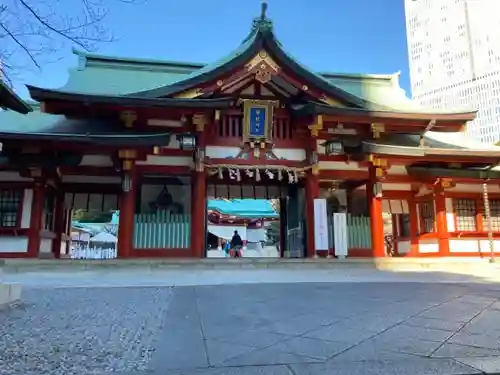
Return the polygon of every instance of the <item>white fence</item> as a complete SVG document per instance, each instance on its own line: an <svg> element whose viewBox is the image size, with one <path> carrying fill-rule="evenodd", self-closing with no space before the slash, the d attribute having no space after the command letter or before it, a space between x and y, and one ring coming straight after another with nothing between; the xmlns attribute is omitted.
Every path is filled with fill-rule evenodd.
<svg viewBox="0 0 500 375"><path fill-rule="evenodd" d="M85 246L87 247L72 247L70 251L69 255L71 259L94 259L98 260L107 259L113 259L117 258L117 248L112 248L104 249L95 247L91 247Z"/></svg>

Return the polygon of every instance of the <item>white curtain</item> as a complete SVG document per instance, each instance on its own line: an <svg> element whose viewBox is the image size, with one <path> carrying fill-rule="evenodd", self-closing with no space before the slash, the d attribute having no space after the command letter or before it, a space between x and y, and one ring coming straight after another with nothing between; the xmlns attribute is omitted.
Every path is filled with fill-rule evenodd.
<svg viewBox="0 0 500 375"><path fill-rule="evenodd" d="M231 240L233 236L235 230L237 230L242 240L247 240L247 228L244 226L228 226L224 225L224 226L220 225L208 224L208 232L209 232L216 236L226 240Z"/></svg>

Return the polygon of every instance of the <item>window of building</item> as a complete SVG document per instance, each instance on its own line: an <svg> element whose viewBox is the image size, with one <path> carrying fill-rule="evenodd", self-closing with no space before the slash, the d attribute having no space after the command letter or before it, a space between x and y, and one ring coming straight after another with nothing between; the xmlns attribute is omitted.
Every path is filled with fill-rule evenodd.
<svg viewBox="0 0 500 375"><path fill-rule="evenodd" d="M490 200L489 203L490 208L491 226L492 231L499 232L500 232L500 200ZM485 230L489 229L486 226Z"/></svg>
<svg viewBox="0 0 500 375"><path fill-rule="evenodd" d="M427 202L423 202L419 204L419 212L421 220L421 224L420 233L430 233L434 232L435 217L434 208L434 204L432 200Z"/></svg>
<svg viewBox="0 0 500 375"><path fill-rule="evenodd" d="M477 226L476 217L477 213L476 200L472 199L456 199L455 202L456 226L456 231L477 231Z"/></svg>
<svg viewBox="0 0 500 375"><path fill-rule="evenodd" d="M0 228L14 228L18 226L20 218L21 199L22 195L20 190L0 190Z"/></svg>

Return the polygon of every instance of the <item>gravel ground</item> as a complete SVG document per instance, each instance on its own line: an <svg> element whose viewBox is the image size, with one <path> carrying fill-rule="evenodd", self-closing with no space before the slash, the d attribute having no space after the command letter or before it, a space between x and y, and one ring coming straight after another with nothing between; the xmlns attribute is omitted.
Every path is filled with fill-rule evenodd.
<svg viewBox="0 0 500 375"><path fill-rule="evenodd" d="M153 352L157 333L161 331L172 290L171 288L132 288L75 288L53 289L24 289L23 294L24 303L12 309L0 311L0 375L46 375L97 374L108 371L129 372L145 370Z"/></svg>

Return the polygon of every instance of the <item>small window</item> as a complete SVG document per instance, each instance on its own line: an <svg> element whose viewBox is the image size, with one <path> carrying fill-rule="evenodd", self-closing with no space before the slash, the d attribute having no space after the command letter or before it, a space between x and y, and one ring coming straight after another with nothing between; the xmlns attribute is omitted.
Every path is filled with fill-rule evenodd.
<svg viewBox="0 0 500 375"><path fill-rule="evenodd" d="M477 214L476 201L473 199L456 199L455 202L456 226L456 231L477 231L476 214Z"/></svg>
<svg viewBox="0 0 500 375"><path fill-rule="evenodd" d="M419 209L420 213L421 221L424 227L419 229L421 233L430 233L434 232L435 217L434 210L434 205L432 201L427 202L423 202L419 204Z"/></svg>
<svg viewBox="0 0 500 375"><path fill-rule="evenodd" d="M491 226L492 231L499 232L500 232L500 200L490 200L489 203L490 208ZM487 225L487 223L485 223L485 230L488 230ZM485 220L487 219L485 216Z"/></svg>
<svg viewBox="0 0 500 375"><path fill-rule="evenodd" d="M0 190L0 228L14 228L19 226L19 221L21 201L21 191L17 190Z"/></svg>

